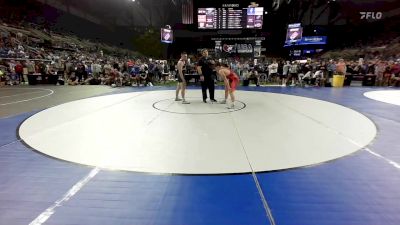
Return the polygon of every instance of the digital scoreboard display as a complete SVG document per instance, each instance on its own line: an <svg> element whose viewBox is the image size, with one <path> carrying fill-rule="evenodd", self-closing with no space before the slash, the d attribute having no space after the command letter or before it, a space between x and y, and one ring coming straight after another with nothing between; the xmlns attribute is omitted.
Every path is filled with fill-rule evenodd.
<svg viewBox="0 0 400 225"><path fill-rule="evenodd" d="M263 21L264 7L253 7L249 8L240 9L234 8L198 8L198 28L201 29L261 29L263 25Z"/></svg>
<svg viewBox="0 0 400 225"><path fill-rule="evenodd" d="M172 43L173 41L173 31L171 29L161 28L161 42L166 43Z"/></svg>
<svg viewBox="0 0 400 225"><path fill-rule="evenodd" d="M302 39L303 28L302 27L300 23L296 23L294 24L289 24L288 27L285 44L288 45L293 45L299 43Z"/></svg>

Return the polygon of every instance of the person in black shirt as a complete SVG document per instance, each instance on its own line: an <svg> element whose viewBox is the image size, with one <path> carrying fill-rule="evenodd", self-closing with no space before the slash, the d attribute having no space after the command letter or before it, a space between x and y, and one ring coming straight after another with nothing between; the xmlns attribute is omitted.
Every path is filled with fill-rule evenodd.
<svg viewBox="0 0 400 225"><path fill-rule="evenodd" d="M88 78L88 74L86 70L85 71L85 66L83 64L79 64L77 69L75 73L76 77L78 77L80 83L84 83L87 78Z"/></svg>
<svg viewBox="0 0 400 225"><path fill-rule="evenodd" d="M203 102L207 104L207 89L209 90L210 98L211 102L217 102L214 97L215 89L214 79L213 74L213 65L216 63L209 57L207 49L203 49L202 52L202 56L198 62L197 71L199 73L201 82Z"/></svg>

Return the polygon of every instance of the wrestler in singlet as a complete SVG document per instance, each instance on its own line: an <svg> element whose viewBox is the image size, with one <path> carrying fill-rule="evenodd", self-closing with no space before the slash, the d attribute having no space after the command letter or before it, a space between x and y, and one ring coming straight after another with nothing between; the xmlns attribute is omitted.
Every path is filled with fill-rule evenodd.
<svg viewBox="0 0 400 225"><path fill-rule="evenodd" d="M182 104L190 104L189 102L185 100L186 81L184 76L184 72L187 59L187 53L182 51L180 60L179 60L177 65L178 71L178 82L176 92L176 96L175 101L180 101L182 100ZM181 92L182 99L180 99L179 96L179 92Z"/></svg>
<svg viewBox="0 0 400 225"><path fill-rule="evenodd" d="M179 63L180 61L183 65L182 71L186 71L186 62L181 59L177 62ZM183 81L178 71L177 76L178 83L182 83Z"/></svg>
<svg viewBox="0 0 400 225"><path fill-rule="evenodd" d="M231 103L228 107L228 109L233 109L234 107L235 99L235 95L234 93L240 81L238 75L231 70L226 64L217 63L216 66L216 70L219 75L223 78L225 85L225 99L220 103L225 104L226 104L228 99L228 96L230 96Z"/></svg>

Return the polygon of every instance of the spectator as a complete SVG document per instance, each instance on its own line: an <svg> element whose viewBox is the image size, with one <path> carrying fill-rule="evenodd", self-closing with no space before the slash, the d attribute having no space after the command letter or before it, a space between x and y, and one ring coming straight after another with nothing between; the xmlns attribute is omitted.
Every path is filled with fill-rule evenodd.
<svg viewBox="0 0 400 225"><path fill-rule="evenodd" d="M329 79L333 77L333 76L336 71L336 65L334 61L332 60L330 60L327 66L328 76Z"/></svg>
<svg viewBox="0 0 400 225"><path fill-rule="evenodd" d="M346 63L345 63L343 59L339 59L339 61L336 65L336 73L339 75L345 75L347 71Z"/></svg>
<svg viewBox="0 0 400 225"><path fill-rule="evenodd" d="M384 76L384 74L386 67L385 63L382 61L378 60L377 63L375 71L375 74L377 78L376 77L377 85L378 86L383 86Z"/></svg>
<svg viewBox="0 0 400 225"><path fill-rule="evenodd" d="M244 73L244 80L248 80L249 82L251 81L255 81L253 82L257 85L255 86L259 86L259 75L257 70L253 69L251 71L245 72Z"/></svg>
<svg viewBox="0 0 400 225"><path fill-rule="evenodd" d="M18 77L19 83L21 83L25 82L23 75L23 67L21 63L21 62L18 61L15 66L15 73Z"/></svg>
<svg viewBox="0 0 400 225"><path fill-rule="evenodd" d="M387 62L383 75L383 80L382 85L384 86L388 86L390 84L390 80L392 76L392 70L393 62L389 62L388 64Z"/></svg>
<svg viewBox="0 0 400 225"><path fill-rule="evenodd" d="M88 74L86 70L85 71L85 67L84 64L79 64L75 73L75 75L78 79L78 82L81 84L85 84L86 79L88 79Z"/></svg>
<svg viewBox="0 0 400 225"><path fill-rule="evenodd" d="M72 86L75 86L79 84L79 80L77 76L76 77L75 72L72 72L68 79L68 84Z"/></svg>
<svg viewBox="0 0 400 225"><path fill-rule="evenodd" d="M276 79L278 75L278 66L279 66L276 60L274 60L273 63L268 66L268 71L269 79L272 80Z"/></svg>
<svg viewBox="0 0 400 225"><path fill-rule="evenodd" d="M392 75L389 83L389 86L399 86L400 76L400 62L399 62L400 60L397 60L392 67L391 70Z"/></svg>
<svg viewBox="0 0 400 225"><path fill-rule="evenodd" d="M287 79L290 73L290 70L291 66L290 61L286 61L286 63L283 67L283 70L281 78L282 86L286 86L287 84Z"/></svg>
<svg viewBox="0 0 400 225"><path fill-rule="evenodd" d="M291 81L292 82L291 86L295 86L297 82L299 69L298 65L296 61L293 61L292 64L289 69L289 74L288 81Z"/></svg>

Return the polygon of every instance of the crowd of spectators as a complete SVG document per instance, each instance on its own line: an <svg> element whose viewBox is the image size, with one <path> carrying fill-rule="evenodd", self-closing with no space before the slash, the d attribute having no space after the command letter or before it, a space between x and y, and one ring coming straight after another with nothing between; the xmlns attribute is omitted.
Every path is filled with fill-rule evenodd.
<svg viewBox="0 0 400 225"><path fill-rule="evenodd" d="M333 75L345 75L361 79L366 76L374 76L376 81L374 85L381 86L400 86L400 59L394 60L384 60L380 59L366 60L362 59L348 60L340 59L334 60L312 59L310 58L305 60L284 61L284 60L268 60L256 63L248 60L230 60L231 68L239 74L242 80L248 80L253 81L258 85L264 82L273 83L285 86L303 86L307 85L320 86L328 86L331 84Z"/></svg>
<svg viewBox="0 0 400 225"><path fill-rule="evenodd" d="M12 24L0 23L0 85L9 85L26 84L47 83L76 85L81 84L136 85L152 85L152 80L166 80L167 69L169 69L169 65L164 61L160 60L148 60L134 52L116 48L102 44L94 43L87 40L80 40L76 37L63 35L59 34L55 34L45 29L40 29L34 26L27 27L19 24Z"/></svg>

